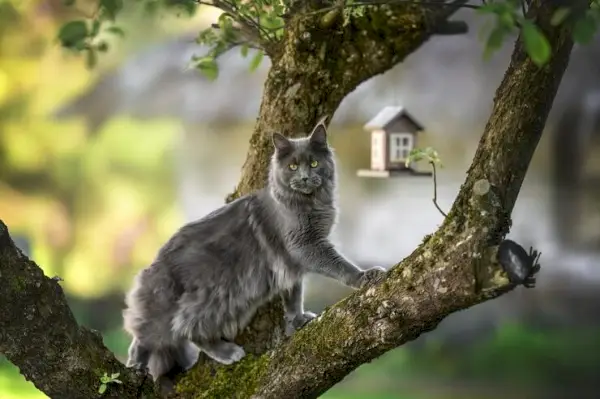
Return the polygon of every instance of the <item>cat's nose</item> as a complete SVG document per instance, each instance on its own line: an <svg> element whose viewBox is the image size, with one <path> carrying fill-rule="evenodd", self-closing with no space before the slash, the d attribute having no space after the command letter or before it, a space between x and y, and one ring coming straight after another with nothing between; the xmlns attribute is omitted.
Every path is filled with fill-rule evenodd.
<svg viewBox="0 0 600 399"><path fill-rule="evenodd" d="M308 182L308 177L302 177L302 181L305 183Z"/></svg>

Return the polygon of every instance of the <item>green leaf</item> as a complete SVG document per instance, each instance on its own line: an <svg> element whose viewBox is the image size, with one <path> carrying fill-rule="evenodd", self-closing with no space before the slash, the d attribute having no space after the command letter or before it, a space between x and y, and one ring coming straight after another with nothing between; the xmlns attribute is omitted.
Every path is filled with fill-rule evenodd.
<svg viewBox="0 0 600 399"><path fill-rule="evenodd" d="M514 13L509 11L507 11L498 14L498 18L499 22L507 28L514 28L516 25L516 21Z"/></svg>
<svg viewBox="0 0 600 399"><path fill-rule="evenodd" d="M92 23L92 28L89 35L91 37L96 37L98 34L100 30L101 25L101 21L99 19L95 19Z"/></svg>
<svg viewBox="0 0 600 399"><path fill-rule="evenodd" d="M112 26L108 28L105 31L113 34L119 36L124 37L125 35L125 33L123 29L117 26Z"/></svg>
<svg viewBox="0 0 600 399"><path fill-rule="evenodd" d="M117 15L123 8L123 0L100 0L100 4L104 12L104 15L110 20L115 20Z"/></svg>
<svg viewBox="0 0 600 399"><path fill-rule="evenodd" d="M211 27L200 32L196 40L197 43L200 44L212 45L213 44L217 41L217 36L214 29Z"/></svg>
<svg viewBox="0 0 600 399"><path fill-rule="evenodd" d="M564 22L571 12L571 9L567 7L559 7L554 13L551 18L550 22L552 26L557 26Z"/></svg>
<svg viewBox="0 0 600 399"><path fill-rule="evenodd" d="M100 394L104 394L107 388L107 385L103 383L99 386L98 393Z"/></svg>
<svg viewBox="0 0 600 399"><path fill-rule="evenodd" d="M586 13L583 17L577 20L573 29L573 38L577 43L582 44L587 44L591 42L596 32L597 24L594 18L590 13Z"/></svg>
<svg viewBox="0 0 600 399"><path fill-rule="evenodd" d="M93 48L87 48L86 51L86 66L88 69L92 69L96 66L97 62L97 54L95 49Z"/></svg>
<svg viewBox="0 0 600 399"><path fill-rule="evenodd" d="M200 70L201 73L208 79L212 81L218 77L219 70L218 69L218 65L213 57L209 56L205 56L198 58L194 59L195 67Z"/></svg>
<svg viewBox="0 0 600 399"><path fill-rule="evenodd" d="M247 57L248 53L249 47L247 43L245 43L241 45L240 52L243 58Z"/></svg>
<svg viewBox="0 0 600 399"><path fill-rule="evenodd" d="M491 32L488 37L485 47L483 56L486 60L490 58L493 53L494 52L501 48L505 37L508 32L507 32L506 28L498 24Z"/></svg>
<svg viewBox="0 0 600 399"><path fill-rule="evenodd" d="M111 374L111 379L113 379L113 380L119 377L120 375L120 373L115 373Z"/></svg>
<svg viewBox="0 0 600 399"><path fill-rule="evenodd" d="M551 47L547 39L541 30L531 21L525 20L522 24L522 32L525 49L533 62L538 66L542 66L550 59L551 53Z"/></svg>
<svg viewBox="0 0 600 399"><path fill-rule="evenodd" d="M79 43L84 41L88 35L87 25L85 21L81 20L74 20L76 21L71 21L63 25L59 30L58 37L63 47L69 48L73 48Z"/></svg>
<svg viewBox="0 0 600 399"><path fill-rule="evenodd" d="M264 54L260 49L254 56L251 61L250 64L250 71L252 72L256 70L260 65L264 56Z"/></svg>

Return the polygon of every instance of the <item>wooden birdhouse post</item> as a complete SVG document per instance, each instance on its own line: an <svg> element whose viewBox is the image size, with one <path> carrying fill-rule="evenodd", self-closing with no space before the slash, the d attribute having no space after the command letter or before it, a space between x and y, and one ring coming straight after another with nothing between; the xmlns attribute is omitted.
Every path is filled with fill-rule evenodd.
<svg viewBox="0 0 600 399"><path fill-rule="evenodd" d="M371 168L359 170L357 174L362 177L389 177L403 174L432 175L428 172L419 172L413 169L412 165L405 165L412 150L416 147L418 134L424 130L423 126L401 106L387 106L378 113L374 118L364 125L364 129L371 133Z"/></svg>

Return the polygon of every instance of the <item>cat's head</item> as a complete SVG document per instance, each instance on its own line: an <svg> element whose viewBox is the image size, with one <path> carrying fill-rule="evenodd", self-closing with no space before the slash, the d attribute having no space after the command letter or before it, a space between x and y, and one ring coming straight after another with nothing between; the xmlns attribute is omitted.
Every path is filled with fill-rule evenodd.
<svg viewBox="0 0 600 399"><path fill-rule="evenodd" d="M315 127L309 136L296 139L289 139L278 133L273 133L273 141L275 149L271 172L277 184L306 195L314 194L327 185L332 183L335 171L335 166L332 149L328 145L326 129L323 118Z"/></svg>

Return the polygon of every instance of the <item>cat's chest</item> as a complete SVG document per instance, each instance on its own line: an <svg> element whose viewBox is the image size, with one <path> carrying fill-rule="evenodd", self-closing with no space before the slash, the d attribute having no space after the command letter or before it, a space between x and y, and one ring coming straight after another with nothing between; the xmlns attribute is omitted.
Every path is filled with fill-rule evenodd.
<svg viewBox="0 0 600 399"><path fill-rule="evenodd" d="M289 218L286 224L286 233L292 236L305 236L307 235L316 238L323 238L329 235L335 222L335 209L317 209L298 213Z"/></svg>

